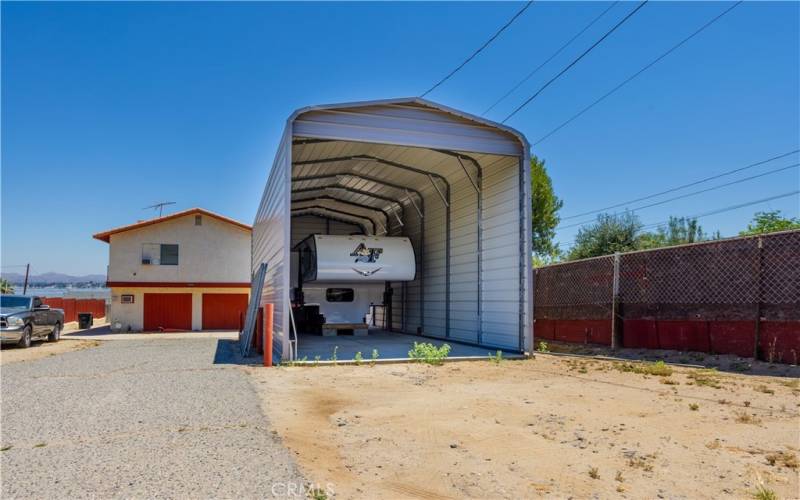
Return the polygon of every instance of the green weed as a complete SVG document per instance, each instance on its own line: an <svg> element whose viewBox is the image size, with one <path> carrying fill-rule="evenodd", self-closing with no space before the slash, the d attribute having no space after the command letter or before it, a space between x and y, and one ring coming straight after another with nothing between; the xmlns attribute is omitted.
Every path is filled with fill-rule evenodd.
<svg viewBox="0 0 800 500"><path fill-rule="evenodd" d="M672 367L668 365L663 361L656 361L658 362L628 363L617 363L614 365L617 370L624 372L628 372L647 375L666 377L672 375L673 371Z"/></svg>
<svg viewBox="0 0 800 500"><path fill-rule="evenodd" d="M331 358L329 360L333 362L334 365L337 364L338 358L338 345L335 345L333 351Z"/></svg>
<svg viewBox="0 0 800 500"><path fill-rule="evenodd" d="M408 352L409 358L421 362L433 365L441 365L448 356L451 348L447 343L438 348L434 345L429 343L420 343L414 342L413 348Z"/></svg>
<svg viewBox="0 0 800 500"><path fill-rule="evenodd" d="M757 500L778 500L778 496L774 491L769 489L763 485L759 485L753 493L753 497Z"/></svg>

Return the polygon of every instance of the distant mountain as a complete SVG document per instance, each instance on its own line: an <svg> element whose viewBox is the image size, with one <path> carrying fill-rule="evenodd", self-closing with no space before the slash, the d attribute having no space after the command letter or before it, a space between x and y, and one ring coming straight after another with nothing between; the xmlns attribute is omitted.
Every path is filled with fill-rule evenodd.
<svg viewBox="0 0 800 500"><path fill-rule="evenodd" d="M102 283L106 281L106 276L101 274L92 274L81 276L74 276L61 273L51 272L47 272L39 275L31 275L29 278L29 284L68 284L94 282L95 283ZM24 274L13 272L2 272L0 276L11 283L20 285L24 283Z"/></svg>

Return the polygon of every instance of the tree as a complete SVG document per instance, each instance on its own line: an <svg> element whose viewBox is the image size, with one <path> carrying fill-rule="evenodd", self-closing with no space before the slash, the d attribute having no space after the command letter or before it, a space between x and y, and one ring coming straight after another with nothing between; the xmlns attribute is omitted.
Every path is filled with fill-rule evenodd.
<svg viewBox="0 0 800 500"><path fill-rule="evenodd" d="M555 229L560 221L558 214L563 205L563 201L556 196L553 189L551 179L547 173L544 161L532 154L531 159L532 215L532 245L535 256L539 261L551 261L561 253L558 248L553 242L555 235Z"/></svg>
<svg viewBox="0 0 800 500"><path fill-rule="evenodd" d="M580 229L575 239L575 244L570 251L568 256L569 260L592 257L622 252L637 250L640 244L642 224L638 217L629 211L621 214L601 214L597 216L597 221L593 224Z"/></svg>
<svg viewBox="0 0 800 500"><path fill-rule="evenodd" d="M754 216L752 221L748 226L746 230L739 232L741 236L760 234L795 229L800 229L800 218L794 218L782 217L779 210L764 212L757 212Z"/></svg>
<svg viewBox="0 0 800 500"><path fill-rule="evenodd" d="M5 279L0 279L0 294L13 294L14 292L14 288L12 284L11 286L11 283Z"/></svg>
<svg viewBox="0 0 800 500"><path fill-rule="evenodd" d="M695 218L678 217L670 216L667 226L659 228L657 232L653 233L645 233L640 236L639 249L646 249L683 244L694 243L711 239L704 232L702 228Z"/></svg>

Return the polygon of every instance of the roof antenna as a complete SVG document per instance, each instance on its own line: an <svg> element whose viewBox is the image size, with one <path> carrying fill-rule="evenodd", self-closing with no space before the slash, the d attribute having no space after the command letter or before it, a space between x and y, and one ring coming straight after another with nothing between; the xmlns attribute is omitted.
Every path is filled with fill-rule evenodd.
<svg viewBox="0 0 800 500"><path fill-rule="evenodd" d="M162 217L163 209L164 206L171 205L175 204L177 202L167 201L166 202L162 202L146 207L143 208L143 210L151 209L158 210L159 214L159 218Z"/></svg>

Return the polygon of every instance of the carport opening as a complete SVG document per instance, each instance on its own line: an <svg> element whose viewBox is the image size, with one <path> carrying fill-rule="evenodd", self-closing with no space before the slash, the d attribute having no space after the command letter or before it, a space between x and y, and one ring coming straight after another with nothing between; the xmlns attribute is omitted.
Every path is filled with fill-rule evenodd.
<svg viewBox="0 0 800 500"><path fill-rule="evenodd" d="M520 240L521 167L519 157L406 146L299 137L292 140L290 297L293 326L293 358L300 359L351 359L359 352L368 360L376 350L380 358L406 358L415 341L452 345L451 356L484 356L496 347L510 353L521 352L521 273L525 268L520 259L524 246Z"/></svg>

